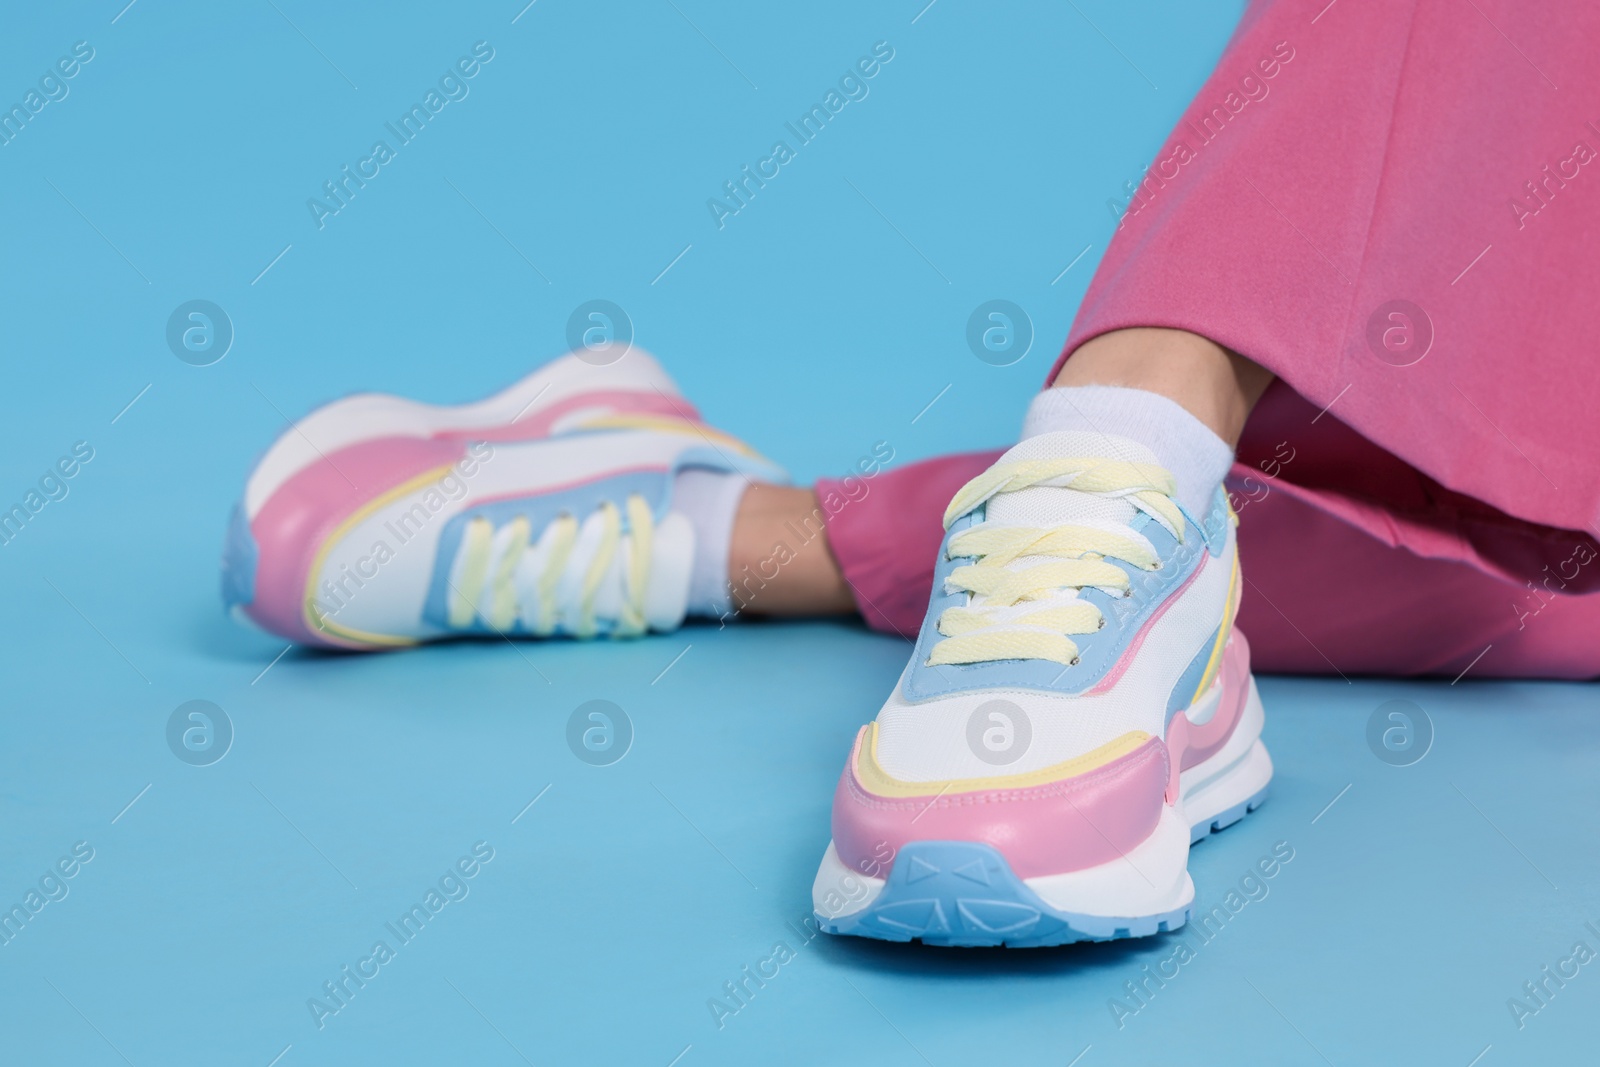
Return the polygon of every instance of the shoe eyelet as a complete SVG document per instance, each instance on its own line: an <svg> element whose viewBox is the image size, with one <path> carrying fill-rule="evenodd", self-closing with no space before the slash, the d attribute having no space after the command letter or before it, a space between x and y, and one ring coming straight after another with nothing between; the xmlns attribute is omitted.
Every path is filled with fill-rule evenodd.
<svg viewBox="0 0 1600 1067"><path fill-rule="evenodd" d="M1097 630L1103 630L1106 624L1106 621L1104 617L1101 617L1098 622Z"/></svg>
<svg viewBox="0 0 1600 1067"><path fill-rule="evenodd" d="M1081 661L1080 657L1075 656L1068 665L1070 667L1079 665Z"/></svg>

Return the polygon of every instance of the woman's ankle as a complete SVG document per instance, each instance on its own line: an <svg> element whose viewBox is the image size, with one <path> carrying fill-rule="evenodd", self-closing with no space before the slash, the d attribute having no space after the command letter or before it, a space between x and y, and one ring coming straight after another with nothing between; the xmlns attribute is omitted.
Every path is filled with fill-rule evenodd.
<svg viewBox="0 0 1600 1067"><path fill-rule="evenodd" d="M770 616L813 616L853 614L856 610L854 598L824 533L826 516L812 488L754 484L743 494L734 523L728 569L733 613Z"/></svg>
<svg viewBox="0 0 1600 1067"><path fill-rule="evenodd" d="M1055 387L1098 385L1138 389L1161 395L1175 401L1231 447L1236 447L1247 416L1274 376L1263 367L1199 335L1180 330L1160 328L1129 328L1100 335L1077 347L1051 385Z"/></svg>

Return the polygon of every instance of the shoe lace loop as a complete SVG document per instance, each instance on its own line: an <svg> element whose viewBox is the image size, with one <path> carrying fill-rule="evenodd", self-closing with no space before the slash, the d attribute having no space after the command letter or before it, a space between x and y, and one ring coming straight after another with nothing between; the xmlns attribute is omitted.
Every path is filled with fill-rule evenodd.
<svg viewBox="0 0 1600 1067"><path fill-rule="evenodd" d="M622 567L623 599L610 631L613 636L638 636L646 631L645 602L655 524L651 507L642 496L633 493L624 500L628 522L627 535L622 532L622 512L611 501L604 502L583 525L571 514L558 515L547 526L535 544L529 519L520 516L498 527L483 515L468 521L452 570L447 610L448 626L466 630L479 616L494 631L505 633L519 621L535 636L551 636L560 630L577 637L592 637L598 632L597 603L602 584L616 567Z"/></svg>
<svg viewBox="0 0 1600 1067"><path fill-rule="evenodd" d="M927 665L969 664L1008 659L1043 659L1069 666L1078 661L1079 646L1068 636L1093 633L1104 624L1100 609L1077 594L1090 586L1130 594L1128 573L1107 560L1114 558L1145 570L1156 570L1162 563L1148 542L1129 528L1124 532L1073 524L1044 528L1022 525L999 525L987 520L951 536L947 551L951 558L972 557L976 562L956 567L946 579L946 591L968 593L968 604L944 610L937 621L941 639L933 645ZM1175 488L1173 476L1160 466L1088 457L1070 457L997 464L958 490L944 514L945 527L998 495L1038 486L1052 486L1126 501L1158 521L1181 543L1187 526L1183 514L1172 498Z"/></svg>

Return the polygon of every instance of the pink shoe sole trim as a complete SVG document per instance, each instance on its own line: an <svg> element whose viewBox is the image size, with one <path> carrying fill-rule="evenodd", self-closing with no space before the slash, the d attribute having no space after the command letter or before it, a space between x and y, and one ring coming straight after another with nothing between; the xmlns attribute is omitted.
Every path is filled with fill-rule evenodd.
<svg viewBox="0 0 1600 1067"><path fill-rule="evenodd" d="M1002 852L1018 877L1026 878L1083 869L1114 860L1148 837L1159 821L1169 770L1167 748L1154 737L1132 752L1090 772L1056 782L1019 789L999 789L953 795L890 799L867 792L854 775L861 741L860 735L835 792L832 826L833 838L840 859L853 869L868 870L885 845L896 851L912 841L958 841L987 843Z"/></svg>

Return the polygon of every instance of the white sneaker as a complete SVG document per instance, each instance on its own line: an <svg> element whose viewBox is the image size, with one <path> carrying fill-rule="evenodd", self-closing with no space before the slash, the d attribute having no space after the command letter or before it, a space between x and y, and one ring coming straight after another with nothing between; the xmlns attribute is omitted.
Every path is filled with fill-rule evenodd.
<svg viewBox="0 0 1600 1067"><path fill-rule="evenodd" d="M309 645L348 648L393 647L467 634L549 637L629 636L676 628L685 616L695 534L687 518L672 511L673 476L687 467L737 473L755 481L785 481L784 472L742 443L705 425L653 358L635 347L622 358L597 366L595 352L561 357L496 395L470 406L436 406L382 394L360 394L320 408L284 432L253 471L230 523L223 560L223 595L230 614L285 638Z"/></svg>
<svg viewBox="0 0 1600 1067"><path fill-rule="evenodd" d="M1191 843L1237 820L1264 800L1273 767L1259 736L1263 719L1244 637L1232 628L1240 591L1233 515L1220 488L1204 516L1187 515L1174 499L1173 479L1140 444L1116 439L1120 460L1103 459L1109 440L1101 434L1066 432L1025 439L958 494L949 507L931 603L911 660L877 720L861 730L836 790L829 845L812 889L818 922L828 932L930 944L1035 946L1153 934L1187 922L1195 893L1186 862Z"/></svg>

